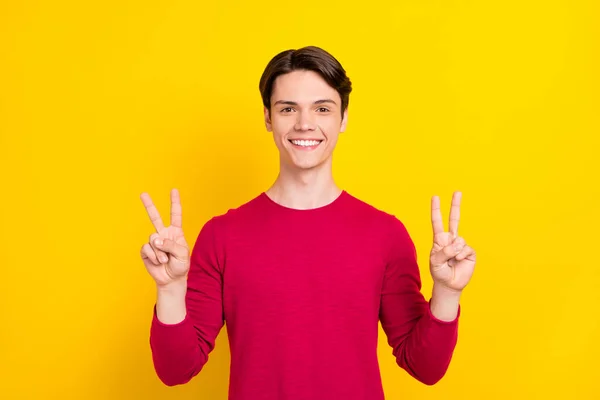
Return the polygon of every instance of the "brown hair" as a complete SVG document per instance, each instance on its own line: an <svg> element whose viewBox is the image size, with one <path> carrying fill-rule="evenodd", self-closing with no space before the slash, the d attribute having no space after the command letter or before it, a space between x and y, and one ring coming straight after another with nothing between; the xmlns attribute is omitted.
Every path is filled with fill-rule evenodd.
<svg viewBox="0 0 600 400"><path fill-rule="evenodd" d="M339 93L341 100L341 108L342 116L349 103L349 96L352 90L351 80L346 76L346 72L339 61L326 51L316 46L307 46L299 49L292 49L283 51L272 58L266 67L260 79L259 88L264 106L270 110L271 106L271 97L274 81L280 75L288 73L297 70L310 70L317 73L332 87Z"/></svg>

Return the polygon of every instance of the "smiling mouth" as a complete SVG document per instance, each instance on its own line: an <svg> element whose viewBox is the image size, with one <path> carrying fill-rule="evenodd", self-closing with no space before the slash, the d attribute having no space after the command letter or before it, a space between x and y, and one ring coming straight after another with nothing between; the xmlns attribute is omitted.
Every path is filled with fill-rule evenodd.
<svg viewBox="0 0 600 400"><path fill-rule="evenodd" d="M294 147L302 149L311 150L317 148L323 140L299 140L289 139L288 141L294 145Z"/></svg>

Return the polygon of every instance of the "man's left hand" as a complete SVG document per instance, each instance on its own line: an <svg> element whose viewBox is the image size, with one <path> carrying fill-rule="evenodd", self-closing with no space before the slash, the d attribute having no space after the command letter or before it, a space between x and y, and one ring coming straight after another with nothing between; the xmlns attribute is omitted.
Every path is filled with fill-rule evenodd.
<svg viewBox="0 0 600 400"><path fill-rule="evenodd" d="M476 257L474 249L467 245L464 239L458 235L458 225L460 217L460 205L462 194L461 192L454 192L451 207L449 221L449 232L444 230L440 205L440 200L438 196L433 196L431 203L431 213L433 232L433 245L430 255L430 271L435 284L441 285L446 288L452 291L461 292L471 279L474 269L476 261Z"/></svg>

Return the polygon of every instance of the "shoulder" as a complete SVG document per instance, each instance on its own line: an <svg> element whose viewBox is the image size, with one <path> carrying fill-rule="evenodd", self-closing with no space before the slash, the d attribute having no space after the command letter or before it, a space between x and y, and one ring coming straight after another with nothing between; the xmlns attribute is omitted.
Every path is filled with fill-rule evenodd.
<svg viewBox="0 0 600 400"><path fill-rule="evenodd" d="M380 229L384 229L388 233L406 231L406 228L402 221L395 215L351 194L347 193L349 199L348 204L349 202L353 215L368 220L378 225Z"/></svg>
<svg viewBox="0 0 600 400"><path fill-rule="evenodd" d="M369 226L372 231L378 231L390 258L400 257L413 256L415 249L414 243L408 230L404 223L398 216L352 195L349 195L353 217L363 221L364 226Z"/></svg>
<svg viewBox="0 0 600 400"><path fill-rule="evenodd" d="M262 214L264 206L261 193L256 195L243 203L229 208L224 212L213 216L204 224L211 230L216 233L222 234L228 231L233 227L243 225L246 223L254 223Z"/></svg>
<svg viewBox="0 0 600 400"><path fill-rule="evenodd" d="M239 232L243 231L243 226L248 226L256 223L254 219L261 215L260 208L260 194L242 204L228 209L224 212L214 215L204 222L196 238L195 247L199 249L207 249L215 253L220 256L224 255L226 245L232 238L239 236Z"/></svg>

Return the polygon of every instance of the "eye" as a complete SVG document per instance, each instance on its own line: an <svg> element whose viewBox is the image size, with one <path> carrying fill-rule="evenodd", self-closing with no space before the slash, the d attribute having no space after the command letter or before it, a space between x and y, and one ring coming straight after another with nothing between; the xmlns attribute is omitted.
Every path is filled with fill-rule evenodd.
<svg viewBox="0 0 600 400"><path fill-rule="evenodd" d="M281 112L285 113L290 112L294 109L290 107L286 107L286 108L281 109Z"/></svg>
<svg viewBox="0 0 600 400"><path fill-rule="evenodd" d="M329 109L325 107L319 107L318 110L320 112L329 112Z"/></svg>

